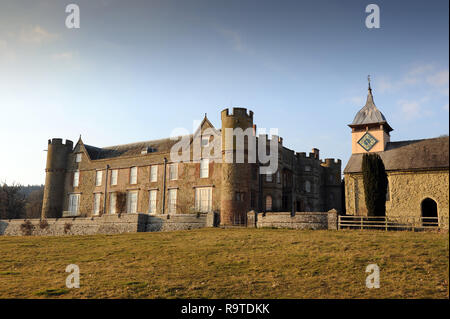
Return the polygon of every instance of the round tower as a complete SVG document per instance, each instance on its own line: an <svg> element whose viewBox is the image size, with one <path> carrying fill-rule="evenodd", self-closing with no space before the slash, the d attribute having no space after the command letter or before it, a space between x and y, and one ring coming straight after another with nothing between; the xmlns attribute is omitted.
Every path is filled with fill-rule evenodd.
<svg viewBox="0 0 450 319"><path fill-rule="evenodd" d="M52 140L48 140L47 160L46 167L46 176L43 199L42 214L41 213L42 218L58 218L62 216L64 192L64 186L66 170L67 156L72 150L73 145L73 141L66 140L66 144L63 144L62 139L58 138L53 138Z"/></svg>
<svg viewBox="0 0 450 319"><path fill-rule="evenodd" d="M220 220L221 225L231 225L238 224L243 222L250 207L250 199L251 165L248 161L248 138L244 138L243 143L236 144L236 137L230 138L230 134L226 132L232 130L239 128L245 133L253 135L253 111L248 111L244 108L233 108L231 115L228 109L224 109L221 113L222 129L222 166L221 201ZM244 163L237 163L236 151L243 152L244 156Z"/></svg>

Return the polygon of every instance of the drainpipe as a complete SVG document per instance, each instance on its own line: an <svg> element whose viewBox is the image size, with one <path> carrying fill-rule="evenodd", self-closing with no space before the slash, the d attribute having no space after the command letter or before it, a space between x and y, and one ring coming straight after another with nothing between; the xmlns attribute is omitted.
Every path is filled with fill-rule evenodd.
<svg viewBox="0 0 450 319"><path fill-rule="evenodd" d="M291 193L292 191L291 198L291 215L292 217L295 216L296 212L295 201L295 173L293 170L292 175L292 188Z"/></svg>
<svg viewBox="0 0 450 319"><path fill-rule="evenodd" d="M167 158L164 158L164 172L163 183L162 204L162 214L164 214L165 210L165 200L166 182L166 174Z"/></svg>
<svg viewBox="0 0 450 319"><path fill-rule="evenodd" d="M104 201L103 210L103 214L106 214L106 209L107 193L108 177L108 171L110 167L109 165L106 165L106 169L105 186L105 190Z"/></svg>

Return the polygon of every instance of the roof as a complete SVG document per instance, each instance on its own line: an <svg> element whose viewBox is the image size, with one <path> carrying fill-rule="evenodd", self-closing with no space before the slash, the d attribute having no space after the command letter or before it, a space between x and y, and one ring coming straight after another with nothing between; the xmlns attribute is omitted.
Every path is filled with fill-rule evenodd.
<svg viewBox="0 0 450 319"><path fill-rule="evenodd" d="M449 136L442 137L418 140L391 142L388 143L385 151L381 152L377 152L383 160L386 171L397 170L412 170L435 169L449 168ZM358 173L362 171L361 166L363 154L353 154L350 158L344 170L344 173Z"/></svg>
<svg viewBox="0 0 450 319"><path fill-rule="evenodd" d="M389 131L392 131L392 129L389 125L384 115L379 111L374 102L371 88L369 86L369 90L365 106L359 110L355 117L353 121L349 126L354 126L372 124L381 124L385 123L388 127Z"/></svg>
<svg viewBox="0 0 450 319"><path fill-rule="evenodd" d="M127 156L140 155L144 149L155 152L165 152L170 151L171 147L175 144L180 141L181 136L175 139L167 138L163 139L146 141L128 144L119 145L100 148L84 144L84 146L89 155L92 160L111 158L122 156ZM191 135L182 136L191 139L192 137L192 133Z"/></svg>

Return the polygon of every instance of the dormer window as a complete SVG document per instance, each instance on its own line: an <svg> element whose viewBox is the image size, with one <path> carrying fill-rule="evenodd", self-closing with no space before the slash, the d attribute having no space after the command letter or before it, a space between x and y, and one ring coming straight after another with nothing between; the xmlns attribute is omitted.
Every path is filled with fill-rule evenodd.
<svg viewBox="0 0 450 319"><path fill-rule="evenodd" d="M152 147L145 147L141 150L141 154L145 155L146 154L154 152L156 152L156 149Z"/></svg>

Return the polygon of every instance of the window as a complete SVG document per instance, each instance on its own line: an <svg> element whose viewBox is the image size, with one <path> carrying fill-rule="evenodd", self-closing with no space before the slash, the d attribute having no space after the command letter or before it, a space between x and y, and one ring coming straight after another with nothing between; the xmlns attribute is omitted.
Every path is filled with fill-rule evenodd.
<svg viewBox="0 0 450 319"><path fill-rule="evenodd" d="M110 193L109 208L109 213L112 214L116 214L116 207L117 197L116 193Z"/></svg>
<svg viewBox="0 0 450 319"><path fill-rule="evenodd" d="M308 165L305 166L305 171L309 172L310 170L311 172L311 167Z"/></svg>
<svg viewBox="0 0 450 319"><path fill-rule="evenodd" d="M209 174L209 159L202 159L200 163L200 178L207 178Z"/></svg>
<svg viewBox="0 0 450 319"><path fill-rule="evenodd" d="M130 170L130 184L136 184L137 182L137 167L131 167Z"/></svg>
<svg viewBox="0 0 450 319"><path fill-rule="evenodd" d="M172 180L176 180L178 177L178 163L174 163L169 165L169 179Z"/></svg>
<svg viewBox="0 0 450 319"><path fill-rule="evenodd" d="M99 186L102 184L102 171L96 171L96 184L94 185Z"/></svg>
<svg viewBox="0 0 450 319"><path fill-rule="evenodd" d="M195 199L195 205L196 211L201 212L210 212L212 209L212 188L210 187L204 187L200 188L196 188Z"/></svg>
<svg viewBox="0 0 450 319"><path fill-rule="evenodd" d="M150 169L150 182L156 182L157 180L157 172L158 166L156 165L152 165Z"/></svg>
<svg viewBox="0 0 450 319"><path fill-rule="evenodd" d="M79 171L75 171L74 173L73 180L73 185L74 187L78 187L79 185L79 177L80 173Z"/></svg>
<svg viewBox="0 0 450 319"><path fill-rule="evenodd" d="M201 144L202 147L208 147L209 145L209 138L210 140L209 136L204 136L206 137L202 137Z"/></svg>
<svg viewBox="0 0 450 319"><path fill-rule="evenodd" d="M272 209L272 198L269 194L267 197L266 195L266 211L271 211Z"/></svg>
<svg viewBox="0 0 450 319"><path fill-rule="evenodd" d="M305 191L309 193L310 191L311 193L311 183L309 181L305 181L304 188L305 186Z"/></svg>
<svg viewBox="0 0 450 319"><path fill-rule="evenodd" d="M329 175L329 182L333 183L335 180L334 176L333 175Z"/></svg>
<svg viewBox="0 0 450 319"><path fill-rule="evenodd" d="M281 183L281 180L280 171L277 171L276 175L277 183Z"/></svg>
<svg viewBox="0 0 450 319"><path fill-rule="evenodd" d="M235 195L235 200L238 201L244 201L244 197L245 193L241 192L236 192Z"/></svg>
<svg viewBox="0 0 450 319"><path fill-rule="evenodd" d="M171 213L176 213L177 194L177 189L169 189L168 192L168 212Z"/></svg>
<svg viewBox="0 0 450 319"><path fill-rule="evenodd" d="M116 169L114 170L112 170L111 173L111 185L117 185L118 175L118 170Z"/></svg>
<svg viewBox="0 0 450 319"><path fill-rule="evenodd" d="M70 211L73 216L77 215L79 210L80 194L70 194L69 197L69 206L68 210Z"/></svg>
<svg viewBox="0 0 450 319"><path fill-rule="evenodd" d="M93 211L94 215L99 215L100 211L101 195L101 193L95 193L94 196L94 207Z"/></svg>
<svg viewBox="0 0 450 319"><path fill-rule="evenodd" d="M149 197L149 213L151 214L155 214L156 212L156 206L157 194L157 190L150 190Z"/></svg>
<svg viewBox="0 0 450 319"><path fill-rule="evenodd" d="M266 181L268 182L272 182L272 174L268 173L266 175Z"/></svg>
<svg viewBox="0 0 450 319"><path fill-rule="evenodd" d="M138 191L130 191L128 192L127 193L127 213L136 213L137 211L137 207Z"/></svg>
<svg viewBox="0 0 450 319"><path fill-rule="evenodd" d="M82 158L82 154L81 153L77 153L76 156L76 161L77 163L81 162Z"/></svg>

